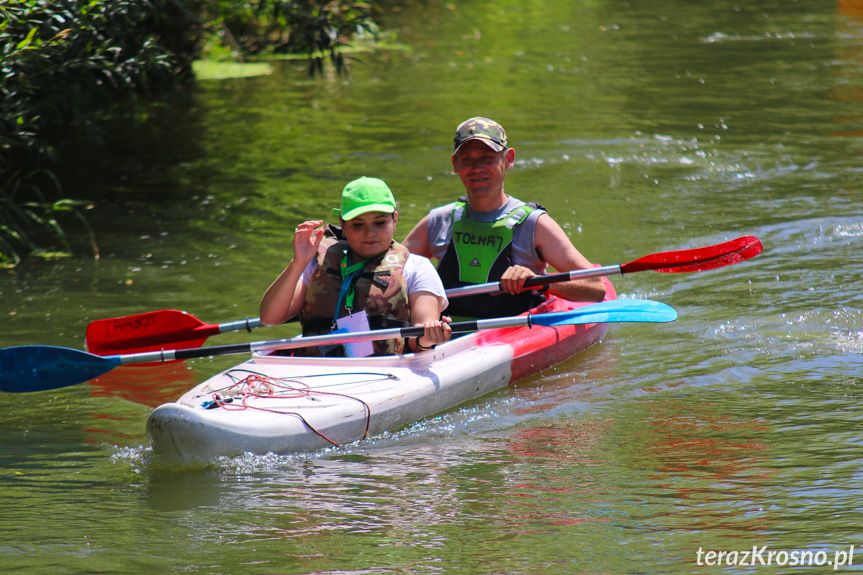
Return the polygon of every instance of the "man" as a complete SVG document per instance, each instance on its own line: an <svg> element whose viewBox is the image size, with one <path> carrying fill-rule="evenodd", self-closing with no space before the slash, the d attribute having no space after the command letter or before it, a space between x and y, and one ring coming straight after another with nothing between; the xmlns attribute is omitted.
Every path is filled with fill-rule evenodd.
<svg viewBox="0 0 863 575"><path fill-rule="evenodd" d="M514 166L515 150L508 146L506 134L502 126L490 119L475 116L458 126L454 140L453 167L465 187L466 195L455 202L434 209L414 227L403 243L411 252L438 260L438 271L446 288L500 281L504 294L491 297L485 295L451 298L448 314L472 317L498 317L518 314L538 304L544 298L537 292L523 289L527 278L544 273L548 264L559 272L593 268L592 264L578 252L562 229L539 204L523 202L506 194L504 188L505 172ZM573 301L602 301L606 288L600 277L550 284L547 293Z"/></svg>

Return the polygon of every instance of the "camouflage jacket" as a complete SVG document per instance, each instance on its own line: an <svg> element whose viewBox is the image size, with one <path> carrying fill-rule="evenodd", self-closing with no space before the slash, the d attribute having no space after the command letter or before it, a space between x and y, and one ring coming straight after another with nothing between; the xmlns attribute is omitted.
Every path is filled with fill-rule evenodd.
<svg viewBox="0 0 863 575"><path fill-rule="evenodd" d="M410 326L410 308L404 269L410 251L394 240L389 249L377 257L369 260L360 272L354 276L354 312L365 308L371 329L380 329ZM300 318L302 323L304 336L331 333L336 319L350 314L343 301L336 313L342 283L340 265L349 246L338 227L330 225L319 247L317 259L317 269L313 272ZM388 355L404 353L404 339L373 341L374 355ZM343 351L336 351L326 355L343 355ZM316 354L313 347L306 355Z"/></svg>

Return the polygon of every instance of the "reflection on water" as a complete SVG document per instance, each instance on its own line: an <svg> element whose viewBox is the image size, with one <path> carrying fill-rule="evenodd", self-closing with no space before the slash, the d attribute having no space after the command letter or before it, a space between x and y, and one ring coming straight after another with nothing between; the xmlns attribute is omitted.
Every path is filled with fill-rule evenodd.
<svg viewBox="0 0 863 575"><path fill-rule="evenodd" d="M119 397L143 405L154 407L175 400L201 380L198 372L188 364L176 362L153 366L121 366L88 382L91 395L95 397Z"/></svg>
<svg viewBox="0 0 863 575"><path fill-rule="evenodd" d="M711 529L720 526L743 532L752 531L765 527L764 522L747 493L758 490L773 475L765 466L769 449L767 439L769 428L767 421L742 419L716 411L722 403L709 401L697 402L690 399L685 402L651 403L652 409L642 439L637 442L640 450L634 462L635 466L649 470L647 478L652 489L661 490L664 496L673 499L675 512L667 518L682 527L693 530Z"/></svg>

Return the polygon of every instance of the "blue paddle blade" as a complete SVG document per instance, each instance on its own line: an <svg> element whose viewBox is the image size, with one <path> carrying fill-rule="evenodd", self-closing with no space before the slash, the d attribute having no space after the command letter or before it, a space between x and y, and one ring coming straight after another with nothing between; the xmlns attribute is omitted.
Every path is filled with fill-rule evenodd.
<svg viewBox="0 0 863 575"><path fill-rule="evenodd" d="M84 382L103 374L120 365L121 361L115 357L100 357L78 350L67 348L48 346L29 345L0 349L0 391L15 393L41 391L60 388Z"/></svg>
<svg viewBox="0 0 863 575"><path fill-rule="evenodd" d="M632 322L668 322L676 320L678 316L676 311L671 307L663 303L644 299L629 299L627 300L615 300L593 304L570 311L531 315L530 320L531 324L547 326L593 323Z"/></svg>

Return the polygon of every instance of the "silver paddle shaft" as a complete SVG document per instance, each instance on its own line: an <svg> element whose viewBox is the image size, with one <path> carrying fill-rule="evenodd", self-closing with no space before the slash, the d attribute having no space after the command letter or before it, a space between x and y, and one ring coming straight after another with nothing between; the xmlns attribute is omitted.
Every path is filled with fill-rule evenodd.
<svg viewBox="0 0 863 575"><path fill-rule="evenodd" d="M578 279L586 279L611 275L622 275L622 269L620 264L581 270L576 270L547 275L541 275L528 279L525 283L525 287L533 287ZM471 285L446 290L447 297L460 297L497 292L501 291L499 282L490 282L490 283Z"/></svg>
<svg viewBox="0 0 863 575"><path fill-rule="evenodd" d="M252 352L351 343L363 341L394 339L421 336L424 332L423 326L415 326L349 333L335 333L313 336L297 336L292 338L208 347L195 349L164 350L114 356L110 356L122 365L149 363L157 363L218 355L242 354ZM496 318L450 323L451 330L456 333L470 332L479 330L523 326L528 325L530 320L527 316L517 316L513 317Z"/></svg>

